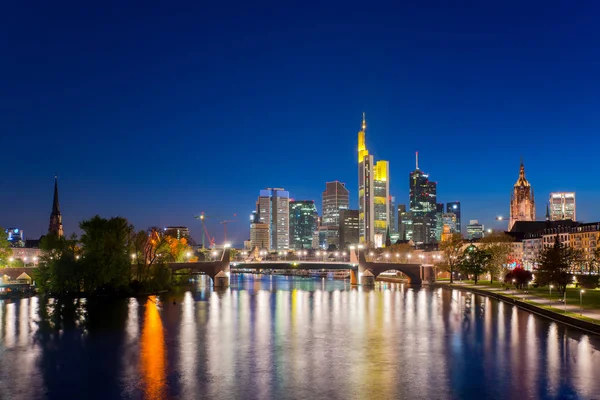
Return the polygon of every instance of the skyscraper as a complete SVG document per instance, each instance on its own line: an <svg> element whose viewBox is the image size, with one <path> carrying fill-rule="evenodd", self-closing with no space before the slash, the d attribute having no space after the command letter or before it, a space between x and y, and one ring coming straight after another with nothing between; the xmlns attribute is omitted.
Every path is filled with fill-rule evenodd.
<svg viewBox="0 0 600 400"><path fill-rule="evenodd" d="M390 220L390 230L391 234L399 232L398 231L396 208L396 201L395 196L389 196L389 200Z"/></svg>
<svg viewBox="0 0 600 400"><path fill-rule="evenodd" d="M366 147L366 123L365 114L363 113L362 129L358 133L358 152L359 174L358 184L359 192L359 233L361 242L368 242L380 248L383 243L389 223L389 218L390 214L388 198L389 194L389 162L380 160L375 165L373 156L370 155Z"/></svg>
<svg viewBox="0 0 600 400"><path fill-rule="evenodd" d="M514 186L510 204L510 217L508 229L510 231L516 221L535 221L536 218L535 213L535 205L533 189L525 177L525 171L523 162L521 161L519 178L518 179Z"/></svg>
<svg viewBox="0 0 600 400"><path fill-rule="evenodd" d="M402 204L399 205L397 210L398 214L398 231L400 240L412 240L412 218L410 214L406 209L406 205Z"/></svg>
<svg viewBox="0 0 600 400"><path fill-rule="evenodd" d="M295 249L308 249L312 248L312 244L313 234L317 228L317 223L318 213L314 201L310 200L303 201L295 200L289 201L289 210L290 248Z"/></svg>
<svg viewBox="0 0 600 400"><path fill-rule="evenodd" d="M327 241L328 245L332 245L339 246L339 235L340 211L349 208L349 193L344 184L338 181L326 182L326 189L322 194L322 214L321 227L327 227L323 230L327 233Z"/></svg>
<svg viewBox="0 0 600 400"><path fill-rule="evenodd" d="M260 223L269 225L270 248L276 250L284 250L289 249L289 192L279 188L268 188L264 190L261 190L257 202L257 209Z"/></svg>
<svg viewBox="0 0 600 400"><path fill-rule="evenodd" d="M339 227L340 237L340 249L344 249L347 244L352 245L358 243L359 239L359 221L358 210L351 210L347 209L340 212L340 223Z"/></svg>
<svg viewBox="0 0 600 400"><path fill-rule="evenodd" d="M50 220L48 233L60 237L64 236L62 221L62 216L60 212L58 189L57 177L55 177L53 204Z"/></svg>
<svg viewBox="0 0 600 400"><path fill-rule="evenodd" d="M436 189L437 185L436 182L429 181L429 175L420 170L418 166L418 151L416 154L416 169L409 174L410 198L410 209L412 220L413 235L412 239L415 243L428 244L435 241L436 225Z"/></svg>
<svg viewBox="0 0 600 400"><path fill-rule="evenodd" d="M446 213L451 213L455 214L456 218L456 231L452 233L462 233L461 228L462 230L461 219L461 206L460 202L456 201L457 202L450 202L446 204Z"/></svg>
<svg viewBox="0 0 600 400"><path fill-rule="evenodd" d="M550 194L549 203L550 219L551 221L562 220L570 219L574 221L576 220L576 209L575 192L554 192Z"/></svg>

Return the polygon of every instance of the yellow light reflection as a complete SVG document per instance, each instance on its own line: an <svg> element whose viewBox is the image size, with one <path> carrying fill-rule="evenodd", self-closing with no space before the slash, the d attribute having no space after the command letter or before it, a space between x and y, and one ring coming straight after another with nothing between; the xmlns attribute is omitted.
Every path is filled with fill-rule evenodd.
<svg viewBox="0 0 600 400"><path fill-rule="evenodd" d="M140 354L140 368L145 395L146 399L161 399L166 398L166 353L163 326L158 308L156 296L149 296L146 305L144 323L142 330Z"/></svg>

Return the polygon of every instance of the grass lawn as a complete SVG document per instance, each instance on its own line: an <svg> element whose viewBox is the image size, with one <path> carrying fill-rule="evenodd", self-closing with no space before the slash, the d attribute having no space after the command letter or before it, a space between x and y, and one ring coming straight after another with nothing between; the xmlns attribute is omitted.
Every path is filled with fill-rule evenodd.
<svg viewBox="0 0 600 400"><path fill-rule="evenodd" d="M588 309L596 309L600 310L600 289L584 289L585 291L582 296L582 300L583 308ZM576 305L580 304L580 288L569 287L567 290L567 304ZM530 288L529 290L531 294L550 299L549 287L543 287L541 288ZM552 298L554 301L559 299L560 295L556 290L552 290Z"/></svg>

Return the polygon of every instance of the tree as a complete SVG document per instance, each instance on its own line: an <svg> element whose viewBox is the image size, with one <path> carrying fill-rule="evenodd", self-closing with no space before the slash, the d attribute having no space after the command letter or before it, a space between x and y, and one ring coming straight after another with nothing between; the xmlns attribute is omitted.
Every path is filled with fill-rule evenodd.
<svg viewBox="0 0 600 400"><path fill-rule="evenodd" d="M559 240L557 234L554 246L544 249L541 253L537 263L535 270L536 279L541 286L552 284L556 286L560 294L563 294L568 284L572 282L572 277L570 272L573 258L573 253L571 249L564 246Z"/></svg>
<svg viewBox="0 0 600 400"><path fill-rule="evenodd" d="M388 248L394 260L397 260L396 254L399 254L399 261L408 262L409 258L408 256L415 250L410 244L406 243L397 243L392 245Z"/></svg>
<svg viewBox="0 0 600 400"><path fill-rule="evenodd" d="M517 267L510 271L505 275L505 282L513 282L517 288L521 288L526 287L527 284L532 281L533 275L531 271L526 270L521 267Z"/></svg>
<svg viewBox="0 0 600 400"><path fill-rule="evenodd" d="M498 277L508 263L508 259L511 251L511 242L513 241L512 237L503 232L494 232L489 235L481 239L482 248L489 252L491 257L488 264L488 271L490 275L490 282L493 283L494 277Z"/></svg>
<svg viewBox="0 0 600 400"><path fill-rule="evenodd" d="M10 243L7 238L4 234L5 231L4 228L0 227L0 265L4 266L8 265L9 260L12 255L12 250L10 246Z"/></svg>
<svg viewBox="0 0 600 400"><path fill-rule="evenodd" d="M79 293L82 289L83 279L83 271L77 261L80 259L78 241L76 235L72 235L69 239L50 234L44 236L40 243L40 248L43 252L37 269L33 271L33 277L37 284L39 290L43 293L48 293L60 296Z"/></svg>
<svg viewBox="0 0 600 400"><path fill-rule="evenodd" d="M458 268L460 264L462 254L461 250L463 246L463 240L461 234L455 233L450 236L447 240L440 243L439 248L442 251L443 255L442 261L438 264L442 269L450 273L450 283L453 283L454 273L458 271Z"/></svg>
<svg viewBox="0 0 600 400"><path fill-rule="evenodd" d="M83 273L84 291L91 294L99 290L106 291L120 290L129 284L131 275L130 240L133 227L125 218L117 217L106 219L97 215L89 220L80 222L80 227L84 232L80 239L83 247L81 265Z"/></svg>
<svg viewBox="0 0 600 400"><path fill-rule="evenodd" d="M467 275L473 275L475 284L477 284L479 275L480 275L488 270L488 266L491 259L491 254L487 250L481 249L473 245L471 245L465 249L460 258L459 268Z"/></svg>

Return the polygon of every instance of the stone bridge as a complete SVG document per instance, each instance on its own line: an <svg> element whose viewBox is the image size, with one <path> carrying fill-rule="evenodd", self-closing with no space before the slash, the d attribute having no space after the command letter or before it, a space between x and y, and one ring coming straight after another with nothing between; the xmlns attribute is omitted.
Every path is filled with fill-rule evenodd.
<svg viewBox="0 0 600 400"><path fill-rule="evenodd" d="M351 252L350 262L287 261L265 262L230 262L230 252L227 248L222 254L220 260L207 262L169 263L173 275L182 270L189 270L193 274L203 273L207 275L212 279L215 286L227 286L231 268L261 270L265 269L290 270L349 270L351 274L350 283L354 285L363 284L369 284L383 272L396 270L403 273L409 278L411 285L420 285L424 283L433 283L435 279L434 269L432 265L370 262L366 260L364 250L357 253Z"/></svg>

